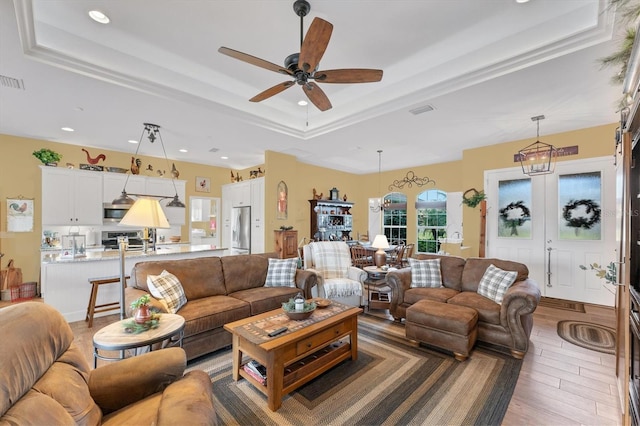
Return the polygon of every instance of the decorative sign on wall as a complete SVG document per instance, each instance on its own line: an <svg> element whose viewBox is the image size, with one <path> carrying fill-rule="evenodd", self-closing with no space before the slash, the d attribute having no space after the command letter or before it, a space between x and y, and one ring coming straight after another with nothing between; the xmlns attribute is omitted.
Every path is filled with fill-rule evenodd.
<svg viewBox="0 0 640 426"><path fill-rule="evenodd" d="M579 152L579 146L575 145L573 146L562 147L556 148L556 157L559 157L577 155ZM514 154L514 162L519 162L521 161L519 153L515 153L517 154Z"/></svg>
<svg viewBox="0 0 640 426"><path fill-rule="evenodd" d="M7 198L7 232L32 232L34 223L34 203L33 199L26 199L20 196L15 198Z"/></svg>

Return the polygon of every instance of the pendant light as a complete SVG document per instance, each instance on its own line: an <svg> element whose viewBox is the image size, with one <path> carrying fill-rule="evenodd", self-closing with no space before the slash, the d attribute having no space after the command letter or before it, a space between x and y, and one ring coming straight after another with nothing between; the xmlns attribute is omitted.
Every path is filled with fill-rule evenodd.
<svg viewBox="0 0 640 426"><path fill-rule="evenodd" d="M531 117L531 120L537 122L537 133L536 142L519 151L519 157L523 173L527 175L532 176L553 173L555 168L555 164L557 159L557 149L552 145L544 143L539 141L539 130L540 120L545 119L544 115Z"/></svg>

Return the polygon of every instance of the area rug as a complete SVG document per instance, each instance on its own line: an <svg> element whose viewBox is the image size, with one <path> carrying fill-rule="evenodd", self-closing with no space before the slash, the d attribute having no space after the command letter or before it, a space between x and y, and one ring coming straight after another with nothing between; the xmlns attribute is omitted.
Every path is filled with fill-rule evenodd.
<svg viewBox="0 0 640 426"><path fill-rule="evenodd" d="M565 310L582 313L586 313L584 303L578 302L569 301L561 299L552 298L546 297L542 297L537 305L558 309Z"/></svg>
<svg viewBox="0 0 640 426"><path fill-rule="evenodd" d="M557 333L563 339L568 342L587 349L609 354L615 354L615 345L616 337L614 329L597 324L578 321L559 321L557 327Z"/></svg>
<svg viewBox="0 0 640 426"><path fill-rule="evenodd" d="M275 412L268 410L266 397L245 380L234 382L231 376L231 350L223 350L191 365L188 369L204 369L212 379L218 422L222 425L386 425L435 424L458 425L500 425L514 390L522 362L507 354L481 347L474 349L469 359L459 363L451 355L428 349L404 338L404 326L390 321L366 315L359 316L358 357L357 361L345 361L292 393L284 397L281 408Z"/></svg>

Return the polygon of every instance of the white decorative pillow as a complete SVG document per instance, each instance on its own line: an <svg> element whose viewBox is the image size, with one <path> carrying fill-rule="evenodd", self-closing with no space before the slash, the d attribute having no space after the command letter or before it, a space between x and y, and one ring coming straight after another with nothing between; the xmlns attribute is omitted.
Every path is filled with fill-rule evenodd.
<svg viewBox="0 0 640 426"><path fill-rule="evenodd" d="M422 260L411 258L408 259L411 268L412 280L410 286L412 288L438 288L443 287L440 266L440 259L430 259Z"/></svg>
<svg viewBox="0 0 640 426"><path fill-rule="evenodd" d="M295 282L295 277L297 266L297 258L282 259L268 258L269 262L266 280L264 287L296 287Z"/></svg>
<svg viewBox="0 0 640 426"><path fill-rule="evenodd" d="M168 312L174 314L183 306L188 302L182 286L178 278L164 269L160 275L147 275L147 285L151 294L157 299L159 299L167 309Z"/></svg>
<svg viewBox="0 0 640 426"><path fill-rule="evenodd" d="M505 271L491 264L486 270L479 284L477 293L494 301L499 304L501 304L505 294L508 289L515 281L517 277L517 271Z"/></svg>

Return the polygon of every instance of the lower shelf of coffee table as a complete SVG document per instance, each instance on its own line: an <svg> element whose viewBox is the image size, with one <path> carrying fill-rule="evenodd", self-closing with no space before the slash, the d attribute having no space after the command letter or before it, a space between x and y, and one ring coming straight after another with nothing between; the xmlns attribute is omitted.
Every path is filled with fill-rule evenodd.
<svg viewBox="0 0 640 426"><path fill-rule="evenodd" d="M292 391L343 361L351 358L351 343L344 341L336 341L306 357L297 361L285 367L283 383L283 395ZM262 384L252 377L241 368L239 374L254 385L259 390L267 396L267 388L266 384Z"/></svg>

